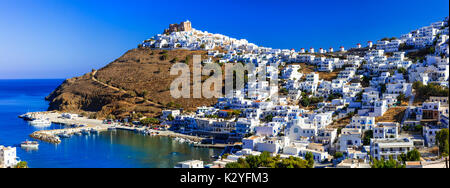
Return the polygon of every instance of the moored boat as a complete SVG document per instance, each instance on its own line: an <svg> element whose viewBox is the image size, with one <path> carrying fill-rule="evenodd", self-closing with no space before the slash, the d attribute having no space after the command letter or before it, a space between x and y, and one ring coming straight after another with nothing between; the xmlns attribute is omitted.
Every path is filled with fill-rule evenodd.
<svg viewBox="0 0 450 188"><path fill-rule="evenodd" d="M64 132L64 133L57 135L61 138L70 138L71 137L68 133Z"/></svg>
<svg viewBox="0 0 450 188"><path fill-rule="evenodd" d="M38 143L37 141L25 141L21 143L21 148L28 149L38 149L39 144Z"/></svg>
<svg viewBox="0 0 450 188"><path fill-rule="evenodd" d="M51 121L50 121L47 119L36 119L29 122L29 124L33 126L40 127L46 127L51 126Z"/></svg>
<svg viewBox="0 0 450 188"><path fill-rule="evenodd" d="M91 129L90 132L90 133L97 134L99 133L99 131L95 129Z"/></svg>
<svg viewBox="0 0 450 188"><path fill-rule="evenodd" d="M84 135L89 135L89 131L87 129L83 129L81 133Z"/></svg>

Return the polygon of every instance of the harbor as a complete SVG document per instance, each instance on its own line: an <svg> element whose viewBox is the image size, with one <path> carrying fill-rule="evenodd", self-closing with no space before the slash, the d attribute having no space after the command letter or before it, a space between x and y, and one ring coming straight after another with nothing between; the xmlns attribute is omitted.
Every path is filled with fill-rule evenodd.
<svg viewBox="0 0 450 188"><path fill-rule="evenodd" d="M167 131L150 130L154 136L147 135L139 130L146 130L142 128L119 125L115 126L104 124L102 120L87 119L82 117L64 118L57 118L64 113L56 112L47 112L48 104L44 99L51 91L65 80L14 80L10 81L0 81L0 96L0 117L3 121L0 125L0 145L16 147L18 160L27 162L30 168L106 168L110 167L121 168L172 168L179 162L188 160L197 159L207 162L213 162L211 156L221 155L222 149L195 147L187 141L182 142L176 140L178 134ZM82 133L75 132L70 138L60 138L61 144L52 143L29 137L34 133L47 133L57 135L53 130L65 130L92 127L108 127L97 133L86 132ZM28 114L32 117L44 119L50 118L51 126L46 126L44 122L37 126L31 125L30 121L24 121L25 117L17 118L21 115ZM71 127L85 125L87 127ZM196 138L191 136L182 138ZM26 140L31 142L25 145ZM37 141L38 145L33 142Z"/></svg>
<svg viewBox="0 0 450 188"><path fill-rule="evenodd" d="M163 136L175 139L177 141L190 143L197 147L216 148L225 148L226 146L206 144L200 144L204 138L200 137L182 134L166 130L154 130L146 127L130 126L126 126L121 123L117 123L107 124L101 120L93 119L89 119L85 117L81 117L75 114L68 115L68 114L56 112L29 112L18 117L28 121L37 120L47 120L54 124L59 124L64 126L66 128L51 130L42 130L34 132L29 137L49 143L57 144L61 143L61 138L69 138L73 135L80 135L92 133L96 133L113 130L125 130L152 136Z"/></svg>
<svg viewBox="0 0 450 188"><path fill-rule="evenodd" d="M66 127L72 127L70 128L59 129L53 130L43 130L34 132L29 136L32 138L46 142L57 144L61 143L61 138L67 138L75 134L82 134L87 131L91 132L96 133L103 131L107 131L110 125L105 124L100 120L90 119L83 117L73 116L75 117L67 117L65 113L51 112L33 112L25 114L18 116L26 121L34 120L30 122L41 120L46 120L52 123L62 125Z"/></svg>

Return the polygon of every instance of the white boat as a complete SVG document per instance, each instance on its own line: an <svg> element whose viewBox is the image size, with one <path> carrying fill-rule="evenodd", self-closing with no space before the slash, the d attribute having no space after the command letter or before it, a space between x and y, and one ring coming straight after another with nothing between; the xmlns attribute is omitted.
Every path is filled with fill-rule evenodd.
<svg viewBox="0 0 450 188"><path fill-rule="evenodd" d="M30 149L38 149L38 147L39 145L37 141L25 141L21 143L21 148Z"/></svg>
<svg viewBox="0 0 450 188"><path fill-rule="evenodd" d="M108 130L111 131L116 131L116 127L108 127Z"/></svg>
<svg viewBox="0 0 450 188"><path fill-rule="evenodd" d="M57 135L61 138L70 138L71 137L70 134L69 134L65 132L64 133Z"/></svg>
<svg viewBox="0 0 450 188"><path fill-rule="evenodd" d="M81 131L82 135L89 135L89 130L85 129L84 129Z"/></svg>
<svg viewBox="0 0 450 188"><path fill-rule="evenodd" d="M31 121L30 120L30 125L38 127L47 127L51 126L51 121L50 121L47 119L36 119Z"/></svg>
<svg viewBox="0 0 450 188"><path fill-rule="evenodd" d="M90 131L90 133L97 134L99 133L99 131L95 129L92 128Z"/></svg>

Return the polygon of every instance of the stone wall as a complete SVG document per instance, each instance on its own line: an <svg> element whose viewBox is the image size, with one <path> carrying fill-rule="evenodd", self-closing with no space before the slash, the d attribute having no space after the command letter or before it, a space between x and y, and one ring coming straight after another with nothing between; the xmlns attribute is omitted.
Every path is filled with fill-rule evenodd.
<svg viewBox="0 0 450 188"><path fill-rule="evenodd" d="M187 31L191 31L192 29L192 27L191 22L187 21L186 22L182 22L179 24L170 24L168 29L166 29L164 30L164 34L169 34L173 32Z"/></svg>

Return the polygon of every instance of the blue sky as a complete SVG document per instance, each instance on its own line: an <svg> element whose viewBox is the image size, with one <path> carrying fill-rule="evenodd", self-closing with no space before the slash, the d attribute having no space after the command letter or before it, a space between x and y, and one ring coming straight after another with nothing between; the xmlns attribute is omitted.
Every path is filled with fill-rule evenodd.
<svg viewBox="0 0 450 188"><path fill-rule="evenodd" d="M449 0L398 0L394 1L380 0L373 1L365 0L316 1L262 0L209 0L193 0L189 1L175 0L166 1L108 0L0 0L0 79L16 78L67 78L84 74L94 68L100 68L122 55L128 50L136 47L138 43L162 31L171 23L178 23L187 19L192 22L194 28L237 38L244 38L260 46L288 49L331 47L337 48L343 44L347 49L359 42L365 44L367 40L372 40L399 35L440 20L449 15Z"/></svg>

